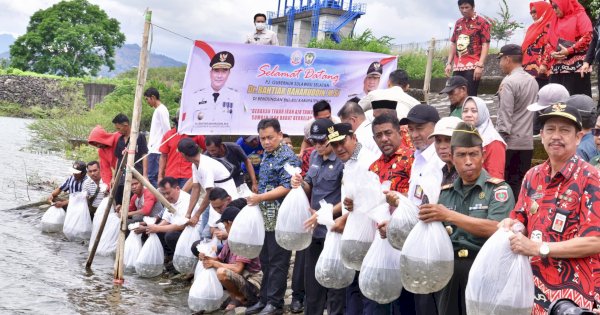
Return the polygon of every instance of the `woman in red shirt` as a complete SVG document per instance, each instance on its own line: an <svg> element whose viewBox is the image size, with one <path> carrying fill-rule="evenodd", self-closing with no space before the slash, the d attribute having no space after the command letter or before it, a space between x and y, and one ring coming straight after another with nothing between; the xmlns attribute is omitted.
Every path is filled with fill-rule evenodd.
<svg viewBox="0 0 600 315"><path fill-rule="evenodd" d="M484 100L478 97L468 97L463 104L462 118L464 122L476 127L483 140L483 167L492 177L504 179L505 159L506 144L493 125L487 106Z"/></svg>
<svg viewBox="0 0 600 315"><path fill-rule="evenodd" d="M534 21L528 28L523 42L521 46L523 53L523 66L524 70L536 78L540 89L548 83L548 76L545 74L540 74L539 70L541 55L543 55L545 46L547 41L548 33L551 21L555 18L555 14L550 3L544 1L530 2L530 13Z"/></svg>

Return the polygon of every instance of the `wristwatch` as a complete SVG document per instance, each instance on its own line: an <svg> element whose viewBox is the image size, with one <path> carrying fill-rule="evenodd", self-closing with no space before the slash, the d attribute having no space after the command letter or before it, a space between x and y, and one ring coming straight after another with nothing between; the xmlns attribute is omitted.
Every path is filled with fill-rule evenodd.
<svg viewBox="0 0 600 315"><path fill-rule="evenodd" d="M545 242L543 242L540 247L539 250L540 257L545 258L547 257L550 252L549 244Z"/></svg>

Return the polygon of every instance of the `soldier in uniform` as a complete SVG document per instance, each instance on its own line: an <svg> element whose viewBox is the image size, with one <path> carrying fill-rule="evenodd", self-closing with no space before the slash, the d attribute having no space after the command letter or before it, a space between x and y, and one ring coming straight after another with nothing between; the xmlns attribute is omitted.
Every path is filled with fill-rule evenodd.
<svg viewBox="0 0 600 315"><path fill-rule="evenodd" d="M194 92L191 97L193 105L196 110L192 113L194 124L194 129L201 128L207 133L214 134L225 134L231 132L234 114L242 109L243 105L241 95L237 90L225 86L235 62L233 54L227 51L222 51L215 54L210 63L210 87L200 89Z"/></svg>
<svg viewBox="0 0 600 315"><path fill-rule="evenodd" d="M361 99L367 95L371 91L378 89L380 81L383 71L382 65L377 60L376 62L372 62L368 68L366 76L363 82L363 90L359 93L351 94L347 96L350 98L357 97Z"/></svg>
<svg viewBox="0 0 600 315"><path fill-rule="evenodd" d="M511 188L504 180L490 177L488 173L482 168L483 157L482 146L482 139L475 128L461 122L457 126L451 137L451 150L453 162L460 177L451 184L443 185L438 204L422 204L419 213L419 219L428 222L443 222L451 238L455 254L454 273L449 283L441 292L438 304L439 314L452 315L466 315L465 298L465 290L470 269L478 252L487 239L498 229L498 221L507 218L515 203Z"/></svg>

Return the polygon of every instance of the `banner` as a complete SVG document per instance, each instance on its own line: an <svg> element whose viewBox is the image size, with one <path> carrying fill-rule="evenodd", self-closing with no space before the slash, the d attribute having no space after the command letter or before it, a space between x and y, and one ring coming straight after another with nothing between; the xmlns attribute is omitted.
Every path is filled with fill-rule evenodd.
<svg viewBox="0 0 600 315"><path fill-rule="evenodd" d="M196 41L190 54L183 87L180 113L179 132L183 134L196 135L252 135L257 134L257 123L264 118L278 118L282 127L282 132L292 135L303 135L304 125L313 117L312 106L320 100L326 100L332 105L332 116L352 97L363 97L369 90L386 87L388 76L397 66L396 57L377 53L329 50L303 48ZM379 80L372 75L367 79L367 73L381 72Z"/></svg>

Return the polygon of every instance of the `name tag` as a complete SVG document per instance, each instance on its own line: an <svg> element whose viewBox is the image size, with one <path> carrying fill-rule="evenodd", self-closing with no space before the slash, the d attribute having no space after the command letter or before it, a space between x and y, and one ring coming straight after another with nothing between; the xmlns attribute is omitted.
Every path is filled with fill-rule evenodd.
<svg viewBox="0 0 600 315"><path fill-rule="evenodd" d="M469 207L469 211L474 210L487 210L488 208L488 206L487 205L477 204L476 205Z"/></svg>
<svg viewBox="0 0 600 315"><path fill-rule="evenodd" d="M567 217L563 214L557 212L554 219L552 227L552 230L559 233L562 233L564 229Z"/></svg>
<svg viewBox="0 0 600 315"><path fill-rule="evenodd" d="M423 190L421 186L419 185L417 185L415 189L414 196L414 197L418 199L422 199L423 197Z"/></svg>

